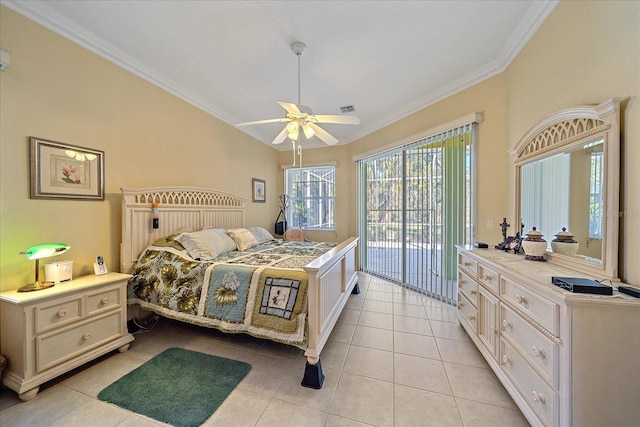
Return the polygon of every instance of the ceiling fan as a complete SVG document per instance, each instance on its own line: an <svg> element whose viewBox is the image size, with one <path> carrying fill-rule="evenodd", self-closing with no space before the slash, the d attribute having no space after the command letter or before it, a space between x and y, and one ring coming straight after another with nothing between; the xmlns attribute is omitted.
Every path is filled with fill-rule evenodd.
<svg viewBox="0 0 640 427"><path fill-rule="evenodd" d="M271 143L274 144L281 144L288 138L294 141L298 141L300 129L307 139L311 139L314 135L324 142L329 145L333 145L338 144L339 140L317 125L320 123L343 124L349 124L356 125L360 123L359 117L348 115L319 115L313 114L310 108L300 104L300 58L306 50L306 45L301 42L296 42L291 45L291 49L298 59L298 100L297 104L281 101L277 101L287 112L284 118L269 119L254 121L237 124L237 126L241 126L280 122L287 124Z"/></svg>

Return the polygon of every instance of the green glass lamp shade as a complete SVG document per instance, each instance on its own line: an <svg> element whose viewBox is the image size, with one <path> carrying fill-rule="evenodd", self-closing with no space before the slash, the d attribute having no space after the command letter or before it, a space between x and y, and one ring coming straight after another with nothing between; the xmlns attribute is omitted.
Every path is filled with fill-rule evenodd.
<svg viewBox="0 0 640 427"><path fill-rule="evenodd" d="M25 251L19 253L22 254L26 254L28 259L36 261L35 270L35 282L24 286L18 289L18 292L26 292L44 289L54 286L54 283L39 282L39 260L42 258L50 257L59 255L67 251L70 247L69 245L61 243L53 243L51 244L42 244L30 247Z"/></svg>

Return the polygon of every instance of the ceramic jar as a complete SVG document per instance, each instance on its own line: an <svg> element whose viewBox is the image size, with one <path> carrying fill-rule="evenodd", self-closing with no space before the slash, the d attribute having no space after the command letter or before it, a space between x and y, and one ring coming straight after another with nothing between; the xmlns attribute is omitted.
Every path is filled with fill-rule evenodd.
<svg viewBox="0 0 640 427"><path fill-rule="evenodd" d="M527 233L526 238L522 242L522 247L525 253L525 259L529 260L538 261L544 261L544 255L546 251L547 246L547 242L543 239L543 235L533 227L532 230Z"/></svg>
<svg viewBox="0 0 640 427"><path fill-rule="evenodd" d="M567 231L565 227L563 227L561 232L559 232L555 235L555 239L551 241L551 247L553 252L556 253L569 256L575 256L579 248L578 242L573 239L574 235Z"/></svg>

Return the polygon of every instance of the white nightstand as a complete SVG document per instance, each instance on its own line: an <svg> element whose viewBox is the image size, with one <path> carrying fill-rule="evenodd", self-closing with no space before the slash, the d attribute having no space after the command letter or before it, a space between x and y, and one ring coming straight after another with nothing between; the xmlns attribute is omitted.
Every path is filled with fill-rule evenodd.
<svg viewBox="0 0 640 427"><path fill-rule="evenodd" d="M90 275L58 284L51 288L32 292L5 291L0 294L0 315L1 323L0 352L6 356L8 363L2 375L2 383L19 394L23 402L36 396L41 384L117 348L121 353L129 349L129 343L135 339L127 332L126 284L131 275L116 273L109 273L101 276Z"/></svg>

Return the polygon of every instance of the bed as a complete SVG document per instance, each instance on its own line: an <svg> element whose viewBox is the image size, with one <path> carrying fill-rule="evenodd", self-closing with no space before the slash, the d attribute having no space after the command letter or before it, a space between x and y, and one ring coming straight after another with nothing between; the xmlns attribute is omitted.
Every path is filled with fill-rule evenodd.
<svg viewBox="0 0 640 427"><path fill-rule="evenodd" d="M359 292L357 281L357 237L352 237L340 243L312 242L287 242L276 239L262 227L245 227L245 198L210 189L193 187L156 187L139 189L122 189L122 221L121 272L133 275L128 287L128 303L132 311L137 307L180 321L233 333L243 333L303 348L307 359L302 386L321 389L324 378L320 361L320 354L350 294Z"/></svg>

